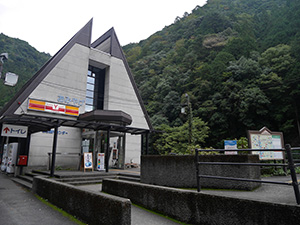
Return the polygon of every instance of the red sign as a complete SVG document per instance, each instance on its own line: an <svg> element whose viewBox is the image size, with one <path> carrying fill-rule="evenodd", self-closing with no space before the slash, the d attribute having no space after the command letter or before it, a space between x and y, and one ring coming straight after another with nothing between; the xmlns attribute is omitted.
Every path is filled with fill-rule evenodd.
<svg viewBox="0 0 300 225"><path fill-rule="evenodd" d="M55 113L68 115L77 116L79 115L79 107L73 106L65 105L54 103L42 101L37 100L29 99L28 108L30 110L41 111Z"/></svg>

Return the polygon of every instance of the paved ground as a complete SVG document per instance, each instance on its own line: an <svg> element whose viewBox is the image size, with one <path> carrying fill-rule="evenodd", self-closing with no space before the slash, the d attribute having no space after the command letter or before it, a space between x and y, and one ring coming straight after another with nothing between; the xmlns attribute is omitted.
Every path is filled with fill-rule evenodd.
<svg viewBox="0 0 300 225"><path fill-rule="evenodd" d="M19 225L35 225L39 224L48 225L76 224L58 212L54 210L40 201L30 192L22 188L16 184L6 175L0 172L0 224ZM267 184L262 184L261 187L253 191L235 191L213 190L202 190L202 192L208 194L225 196L239 198L250 199L260 201L284 204L297 205L296 202L293 187L291 186ZM132 205L132 224L135 225L166 225L177 224L176 222L155 214L149 212ZM290 182L291 180L290 176L263 178L266 180ZM94 191L101 191L101 184L89 185L80 186L81 188ZM131 170L111 170L112 173L130 173L139 174L139 169L133 169ZM58 174L83 173L79 171L55 171Z"/></svg>
<svg viewBox="0 0 300 225"><path fill-rule="evenodd" d="M71 221L60 213L54 210L50 207L46 205L36 198L32 193L18 185L13 182L10 177L5 174L0 172L0 224L15 225L41 225L39 224L48 225L72 225L77 223ZM179 224L171 220L156 214L147 211L132 205L131 213L132 211L131 225L166 225ZM98 183L98 185L90 185L80 186L84 189L87 189L95 191L101 191L101 187ZM131 173L135 173L133 170Z"/></svg>
<svg viewBox="0 0 300 225"><path fill-rule="evenodd" d="M168 225L179 224L169 219L156 214L150 212L133 205L132 204L131 211L131 224L134 225ZM102 191L101 190L101 184L98 184L94 185L82 185L78 187L81 187L83 189L90 190L98 192Z"/></svg>
<svg viewBox="0 0 300 225"><path fill-rule="evenodd" d="M285 204L297 205L293 187L290 185L288 186L284 185L266 184L262 184L262 186L253 191L234 191L212 190L202 190L203 194L204 193L215 195L232 197L246 199L261 201L274 203ZM262 180L272 181L287 182L291 182L291 176L275 176L273 177L263 178ZM298 177L298 181L299 183L300 176L299 174Z"/></svg>
<svg viewBox="0 0 300 225"><path fill-rule="evenodd" d="M48 225L72 225L77 224L71 221L66 217L40 201L30 192L24 189L17 185L6 175L0 172L0 224L15 225L41 225L39 224Z"/></svg>

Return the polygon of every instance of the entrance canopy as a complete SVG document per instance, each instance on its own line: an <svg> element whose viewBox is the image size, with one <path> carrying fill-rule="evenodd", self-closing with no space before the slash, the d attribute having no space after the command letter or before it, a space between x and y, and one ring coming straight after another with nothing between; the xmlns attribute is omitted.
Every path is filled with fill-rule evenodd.
<svg viewBox="0 0 300 225"><path fill-rule="evenodd" d="M101 122L93 120L94 121L79 120L75 120L58 118L41 116L33 115L28 115L22 114L24 115L8 115L0 118L0 124L13 124L27 126L30 133L34 133L42 131L48 131L56 127L65 126L69 127L82 128L96 130L107 130L121 132L129 133L134 135L145 134L150 132L150 130L146 129L130 127L125 126L106 123Z"/></svg>

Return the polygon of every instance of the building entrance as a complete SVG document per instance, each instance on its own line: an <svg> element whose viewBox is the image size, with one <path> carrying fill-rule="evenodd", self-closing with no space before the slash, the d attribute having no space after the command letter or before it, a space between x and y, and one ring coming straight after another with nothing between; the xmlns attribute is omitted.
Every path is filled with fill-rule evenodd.
<svg viewBox="0 0 300 225"><path fill-rule="evenodd" d="M118 132L111 132L108 140L106 131L95 131L85 130L82 134L82 153L87 152L91 152L93 155L94 168L97 168L97 161L98 153L102 153L107 154L107 144L109 144L109 150L108 154L109 160L108 164L110 168L125 169L125 144L126 134Z"/></svg>

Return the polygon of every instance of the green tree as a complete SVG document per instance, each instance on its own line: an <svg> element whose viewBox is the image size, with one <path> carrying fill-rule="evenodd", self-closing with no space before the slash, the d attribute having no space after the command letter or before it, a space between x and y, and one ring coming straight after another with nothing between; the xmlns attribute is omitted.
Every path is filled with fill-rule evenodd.
<svg viewBox="0 0 300 225"><path fill-rule="evenodd" d="M193 132L192 140L192 144L190 147L188 144L188 122L187 122L181 126L177 127L171 127L164 124L158 128L163 131L159 138L155 140L154 145L155 150L164 155L172 153L179 154L192 154L191 149L196 148L196 145L200 145L205 143L205 140L208 136L209 132L209 128L206 123L199 118L193 117L193 125L192 134Z"/></svg>

